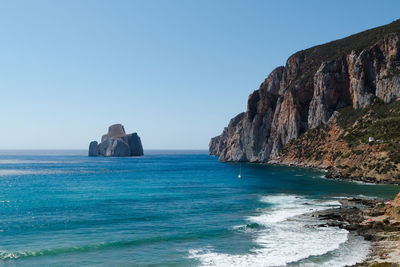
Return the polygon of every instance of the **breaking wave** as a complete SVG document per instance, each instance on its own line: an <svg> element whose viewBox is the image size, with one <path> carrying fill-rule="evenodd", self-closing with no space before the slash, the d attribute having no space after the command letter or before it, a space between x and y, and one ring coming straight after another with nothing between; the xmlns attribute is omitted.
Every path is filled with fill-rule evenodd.
<svg viewBox="0 0 400 267"><path fill-rule="evenodd" d="M269 208L258 210L257 214L246 218L247 224L233 227L235 231L251 232L255 246L246 254L232 254L220 253L213 251L212 247L201 249L193 249L189 251L189 258L200 260L200 266L281 266L289 264L296 266L312 266L315 260L317 266L325 265L330 266L342 266L354 264L362 260L367 254L368 242L350 236L349 231L335 227L321 227L316 220L309 216L301 216L309 213L340 206L339 201L324 201L312 200L293 195L273 195L260 197L260 202L270 204Z"/></svg>

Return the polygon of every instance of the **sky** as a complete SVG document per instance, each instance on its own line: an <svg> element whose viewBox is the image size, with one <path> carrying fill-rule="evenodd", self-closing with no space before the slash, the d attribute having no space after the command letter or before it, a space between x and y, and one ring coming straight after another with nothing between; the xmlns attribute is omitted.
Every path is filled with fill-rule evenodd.
<svg viewBox="0 0 400 267"><path fill-rule="evenodd" d="M254 91L274 68L285 64L287 58L296 51L337 39L371 28L389 23L400 18L400 1L312 1L184 0L146 0L138 1L64 0L0 1L0 149L87 149L90 141L99 140L110 124L123 123L127 132L138 132L145 149L207 149L210 137L219 135L232 117L246 110L247 96Z"/></svg>

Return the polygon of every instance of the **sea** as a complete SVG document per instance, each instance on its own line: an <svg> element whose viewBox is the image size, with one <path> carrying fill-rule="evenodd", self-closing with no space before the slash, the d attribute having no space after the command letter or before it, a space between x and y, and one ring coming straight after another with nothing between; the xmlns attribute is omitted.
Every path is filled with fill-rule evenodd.
<svg viewBox="0 0 400 267"><path fill-rule="evenodd" d="M387 199L393 198L400 189L396 186L367 184L324 178L324 172L311 169L255 164L222 163L205 151L145 151L145 156L122 158L88 157L85 150L0 151L0 266L343 266L362 261L368 253L370 244L362 238L337 227L321 227L323 221L304 215L315 211L341 207L340 199L356 197ZM242 178L238 179L240 169Z"/></svg>

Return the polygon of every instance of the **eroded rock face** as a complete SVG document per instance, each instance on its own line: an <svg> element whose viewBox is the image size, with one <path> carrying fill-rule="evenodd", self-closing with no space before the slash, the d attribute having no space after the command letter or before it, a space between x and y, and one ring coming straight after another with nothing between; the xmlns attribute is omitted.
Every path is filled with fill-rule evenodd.
<svg viewBox="0 0 400 267"><path fill-rule="evenodd" d="M385 205L385 214L397 220L400 220L400 193L398 193L393 201L390 202Z"/></svg>
<svg viewBox="0 0 400 267"><path fill-rule="evenodd" d="M317 71L314 76L314 92L313 97L310 103L308 118L308 128L314 128L322 124L326 124L329 120L336 109L352 104L352 101L348 89L350 85L349 76L347 71L348 67L346 60L341 58L328 62L324 62Z"/></svg>
<svg viewBox="0 0 400 267"><path fill-rule="evenodd" d="M97 156L98 154L98 143L97 141L94 141L90 142L89 148L89 152L88 155L91 156Z"/></svg>
<svg viewBox="0 0 400 267"><path fill-rule="evenodd" d="M116 124L110 126L107 134L103 135L100 144L97 143L97 141L92 141L89 146L89 156L99 156L116 157L139 156L143 156L143 149L141 141L139 136L135 133L130 134L126 134L124 127L120 124Z"/></svg>
<svg viewBox="0 0 400 267"><path fill-rule="evenodd" d="M391 103L400 97L400 75L399 71L400 63L400 46L399 35L395 34L389 34L369 49L359 52L353 51L347 56L338 58L329 62L323 62L321 66L314 76L314 93L313 98L310 104L308 120L308 128L314 128L322 124L326 124L330 117L336 109L349 105L351 105L355 108L363 108L373 103L373 100L377 97L381 99L386 103Z"/></svg>
<svg viewBox="0 0 400 267"><path fill-rule="evenodd" d="M282 147L292 139L298 137L309 128L314 128L329 122L337 109L351 104L354 108L362 108L371 104L377 96L388 104L400 98L400 47L399 34L393 33L387 35L372 46L361 51L352 51L348 54L344 54L332 60L322 62L316 70L309 66L313 61L314 52L301 51L291 56L287 61L285 66L276 68L261 85L259 89L253 92L248 98L247 111L236 116L223 131L221 135L211 139L209 146L209 154L218 156L221 161L236 161L265 162L277 156Z"/></svg>

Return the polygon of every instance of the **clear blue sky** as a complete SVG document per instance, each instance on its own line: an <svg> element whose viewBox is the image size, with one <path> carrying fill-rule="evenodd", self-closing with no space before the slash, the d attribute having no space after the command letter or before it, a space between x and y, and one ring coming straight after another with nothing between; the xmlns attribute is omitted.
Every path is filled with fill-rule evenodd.
<svg viewBox="0 0 400 267"><path fill-rule="evenodd" d="M289 56L296 51L388 23L400 17L400 1L281 1L185 0L101 1L97 0L33 1L0 1L0 149L66 149L87 148L90 141L100 138L110 124L123 123L128 132L138 131L145 149L207 149L209 138L220 133L232 117L245 110L248 95L257 88L271 70L284 63Z"/></svg>

